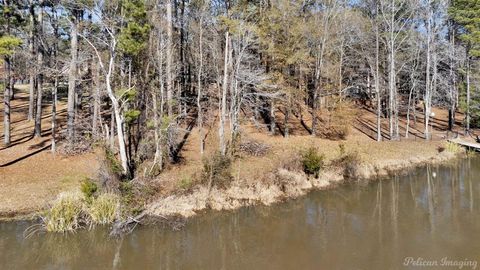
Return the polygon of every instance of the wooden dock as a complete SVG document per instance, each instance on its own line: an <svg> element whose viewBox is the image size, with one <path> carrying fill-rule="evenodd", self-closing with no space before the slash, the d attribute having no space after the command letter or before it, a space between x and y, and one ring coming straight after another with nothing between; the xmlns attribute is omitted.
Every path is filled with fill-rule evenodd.
<svg viewBox="0 0 480 270"><path fill-rule="evenodd" d="M478 143L470 141L460 138L455 138L457 139L450 139L447 141L454 143L455 143L462 146L467 148L467 149L476 151L480 151L480 143Z"/></svg>

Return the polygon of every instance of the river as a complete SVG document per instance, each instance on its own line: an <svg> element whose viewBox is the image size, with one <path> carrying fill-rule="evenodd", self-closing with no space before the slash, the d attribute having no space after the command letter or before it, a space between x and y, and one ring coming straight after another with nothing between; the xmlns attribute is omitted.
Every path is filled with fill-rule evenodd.
<svg viewBox="0 0 480 270"><path fill-rule="evenodd" d="M31 222L10 222L0 223L0 269L424 269L454 269L475 269L480 258L480 158L453 161L449 166L431 166L419 168L384 180L367 183L346 184L331 190L315 191L301 198L270 206L249 207L230 212L208 212L190 219L182 229L176 231L164 226L154 225L138 227L134 232L119 239L108 238L108 228L98 228L65 235L41 233L28 238L23 237L25 229L31 226Z"/></svg>

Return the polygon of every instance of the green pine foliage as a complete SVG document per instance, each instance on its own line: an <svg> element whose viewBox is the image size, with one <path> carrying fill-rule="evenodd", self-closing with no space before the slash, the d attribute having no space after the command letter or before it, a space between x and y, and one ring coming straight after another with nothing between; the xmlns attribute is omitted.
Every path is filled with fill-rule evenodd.
<svg viewBox="0 0 480 270"><path fill-rule="evenodd" d="M302 153L302 160L303 168L304 172L308 175L312 175L316 178L318 178L320 171L324 165L324 160L325 158L323 154L318 153L317 149L314 147L310 147Z"/></svg>
<svg viewBox="0 0 480 270"><path fill-rule="evenodd" d="M18 38L9 35L5 35L0 37L0 56L11 56L14 52L14 50L22 44L22 41Z"/></svg>
<svg viewBox="0 0 480 270"><path fill-rule="evenodd" d="M125 17L125 26L121 30L119 41L119 46L122 51L127 55L132 56L138 55L141 51L145 49L148 41L150 30L150 26L147 20L147 15L145 5L145 1L141 0L123 0L122 3L122 11Z"/></svg>
<svg viewBox="0 0 480 270"><path fill-rule="evenodd" d="M452 1L452 5L449 10L449 12L453 20L460 26L458 30L460 35L460 39L467 44L471 56L480 57L480 2L476 0L455 0L457 1Z"/></svg>
<svg viewBox="0 0 480 270"><path fill-rule="evenodd" d="M20 11L20 5L14 1L12 1L16 3L11 3L7 5L0 5L0 56L9 56L13 55L15 49L22 44L22 40L19 38L12 35L12 29L20 26L25 22Z"/></svg>

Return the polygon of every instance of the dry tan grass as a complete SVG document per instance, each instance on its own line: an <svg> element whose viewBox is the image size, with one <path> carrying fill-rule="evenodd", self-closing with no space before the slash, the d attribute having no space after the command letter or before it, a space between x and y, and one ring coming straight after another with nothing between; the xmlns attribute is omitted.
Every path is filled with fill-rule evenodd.
<svg viewBox="0 0 480 270"><path fill-rule="evenodd" d="M119 215L120 209L120 199L118 195L110 193L103 193L96 198L92 201L88 208L88 212L93 223L98 224L109 224L113 222Z"/></svg>

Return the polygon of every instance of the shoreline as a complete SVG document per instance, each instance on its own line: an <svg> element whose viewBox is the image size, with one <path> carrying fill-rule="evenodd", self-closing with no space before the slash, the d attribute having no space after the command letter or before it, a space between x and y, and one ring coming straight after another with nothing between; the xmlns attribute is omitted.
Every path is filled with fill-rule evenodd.
<svg viewBox="0 0 480 270"><path fill-rule="evenodd" d="M269 183L263 183L259 182L252 185L247 185L236 182L226 189L213 188L209 191L205 186L197 187L188 194L175 194L158 199L146 207L145 214L151 218L179 217L187 219L201 213L205 210L228 211L250 206L261 205L269 206L273 204L307 195L310 191L332 189L348 181L356 183L363 181L371 182L380 180L404 170L410 171L421 166L446 164L463 156L461 154L444 151L435 155L426 157L412 157L405 160L376 164L360 164L358 179L346 179L338 169L327 169L322 171L317 179L308 177L305 173L279 168L269 174L275 178Z"/></svg>
<svg viewBox="0 0 480 270"><path fill-rule="evenodd" d="M303 171L293 170L280 166L265 172L264 179L248 183L242 179L236 179L227 189L221 189L214 187L210 190L202 185L195 186L188 192L181 193L173 192L153 200L145 206L142 216L146 218L189 218L208 210L222 211L234 210L242 207L260 205L268 206L280 202L304 196L314 190L333 189L337 186L347 181L357 182L364 181L376 181L403 170L410 170L430 164L444 164L462 156L457 153L445 151L441 152L437 151L417 156L410 152L407 159L377 159L373 161L360 163L357 172L357 180L345 179L341 169L333 167L327 167L321 171L318 178L308 177ZM34 220L49 204L34 210L23 210L0 213L0 222ZM427 146L430 148L439 146L435 143Z"/></svg>

